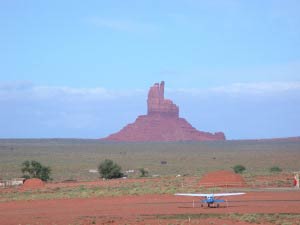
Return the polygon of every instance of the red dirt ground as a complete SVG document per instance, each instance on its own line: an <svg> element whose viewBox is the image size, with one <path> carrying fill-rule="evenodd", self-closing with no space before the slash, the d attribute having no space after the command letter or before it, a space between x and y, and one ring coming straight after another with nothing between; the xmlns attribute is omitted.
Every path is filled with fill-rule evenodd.
<svg viewBox="0 0 300 225"><path fill-rule="evenodd" d="M24 189L32 189L41 188L45 186L44 182L41 180L37 178L33 178L29 179L25 180L25 181L22 187Z"/></svg>
<svg viewBox="0 0 300 225"><path fill-rule="evenodd" d="M246 183L242 176L233 172L224 170L220 170L222 171L216 171L209 173L205 174L201 179L198 185L205 186L246 186Z"/></svg>
<svg viewBox="0 0 300 225"><path fill-rule="evenodd" d="M141 183L145 182L149 180L149 178L139 178L137 179L131 178L129 179L118 179L104 180L100 179L95 181L82 181L76 182L78 181L66 182L50 183L46 183L45 188L54 189L54 188L69 187L75 187L82 186L91 187L95 186L100 187L98 186L105 187L107 186L112 187L118 187L123 184L126 183ZM161 178L151 178L151 181L155 181L155 180L159 181Z"/></svg>
<svg viewBox="0 0 300 225"><path fill-rule="evenodd" d="M194 197L190 197L167 195L150 195L136 196L106 197L79 199L44 200L4 202L0 203L0 224L11 225L19 224L23 225L28 224L116 224L178 224L175 219L156 219L154 215L195 214L209 214L214 213L221 214L244 213L295 213L300 214L300 191L271 192L250 192L245 195L241 196L228 197L228 207L223 206L217 209L200 207L199 199ZM191 219L190 223L187 215L179 224L211 224L213 222L216 224L248 224L244 222L238 222L219 219ZM193 208L192 200L195 200L195 207Z"/></svg>

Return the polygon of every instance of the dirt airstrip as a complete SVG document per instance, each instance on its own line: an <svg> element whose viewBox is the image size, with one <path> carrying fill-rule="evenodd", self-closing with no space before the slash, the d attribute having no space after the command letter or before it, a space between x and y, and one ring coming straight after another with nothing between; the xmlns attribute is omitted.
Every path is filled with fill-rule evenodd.
<svg viewBox="0 0 300 225"><path fill-rule="evenodd" d="M244 196L227 197L228 205L224 205L220 208L201 208L198 199L193 197L186 197L170 195L149 195L135 196L105 197L77 199L41 200L4 202L0 203L0 224L12 225L13 224L127 224L168 224L173 219L158 219L156 215L176 215L187 214L181 220L182 222L187 221L192 222L188 215L199 214L222 214L245 213L283 213L300 214L300 191L291 191L277 192L265 191L263 192L249 192ZM202 224L214 222L214 224L224 224L224 220L215 218L209 219L204 218L201 223ZM236 224L248 224L244 222L236 222ZM200 220L192 219L195 222ZM230 224L235 223L232 220Z"/></svg>
<svg viewBox="0 0 300 225"><path fill-rule="evenodd" d="M275 187L260 189L247 187L245 182L240 175L236 175L226 171L220 171L215 173L209 173L200 180L190 177L184 178L184 183L198 186L204 183L212 183L216 184L225 181L230 183L235 182L242 182L242 186L238 187L238 191L246 192L246 195L226 197L227 202L222 204L220 208L202 208L198 197L193 197L175 196L171 194L149 194L127 195L111 197L94 197L80 198L76 197L60 199L42 200L18 200L0 199L0 225L26 225L55 224L59 225L70 224L158 224L242 224L256 224L256 222L262 224L280 224L284 223L276 214L288 215L288 224L300 224L300 191L291 187L279 188ZM25 194L36 193L41 193L44 191L54 192L62 188L77 188L83 186L87 188L100 187L122 187L122 185L134 183L144 185L149 179L118 179L105 181L101 180L89 182L79 182L43 183L36 179L29 180L25 182L24 186L17 189L4 189L0 190L4 195L16 192ZM257 222L255 214L263 214L272 215L272 220L261 220ZM149 180L154 184L157 184L166 178L157 178ZM32 192L26 192L29 188L33 188Z"/></svg>

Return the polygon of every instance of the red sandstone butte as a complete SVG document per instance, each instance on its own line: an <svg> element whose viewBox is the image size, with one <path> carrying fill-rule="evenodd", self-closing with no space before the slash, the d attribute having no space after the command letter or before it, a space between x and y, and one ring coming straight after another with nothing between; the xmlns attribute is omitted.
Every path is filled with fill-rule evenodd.
<svg viewBox="0 0 300 225"><path fill-rule="evenodd" d="M163 80L160 84L156 83L150 88L147 101L148 111L147 115L139 116L134 123L128 125L118 132L110 135L102 140L124 142L162 142L185 141L202 141L225 140L225 136L223 132L212 133L200 131L196 129L184 119L179 117L179 108L170 100L164 98L164 83Z"/></svg>

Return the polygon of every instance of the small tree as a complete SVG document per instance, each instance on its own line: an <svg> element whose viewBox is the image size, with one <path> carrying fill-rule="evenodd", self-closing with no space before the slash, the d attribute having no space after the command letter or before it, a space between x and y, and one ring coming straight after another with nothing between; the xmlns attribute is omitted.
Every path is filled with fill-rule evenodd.
<svg viewBox="0 0 300 225"><path fill-rule="evenodd" d="M30 161L27 160L22 163L22 168L21 170L23 174L23 177L27 179L32 178L38 178L44 181L50 180L51 168L49 167L44 166L40 163L39 162L34 160Z"/></svg>
<svg viewBox="0 0 300 225"><path fill-rule="evenodd" d="M235 165L233 168L234 172L237 173L243 173L244 170L245 172L246 168L242 165Z"/></svg>
<svg viewBox="0 0 300 225"><path fill-rule="evenodd" d="M281 168L277 166L274 166L270 168L270 172L280 172L283 170Z"/></svg>
<svg viewBox="0 0 300 225"><path fill-rule="evenodd" d="M121 167L117 164L113 162L113 161L109 159L105 159L104 161L100 163L98 167L98 171L101 177L107 179L119 178L123 176L123 173L121 171Z"/></svg>
<svg viewBox="0 0 300 225"><path fill-rule="evenodd" d="M140 173L140 177L147 177L149 173L148 171L143 168L140 168L139 171Z"/></svg>

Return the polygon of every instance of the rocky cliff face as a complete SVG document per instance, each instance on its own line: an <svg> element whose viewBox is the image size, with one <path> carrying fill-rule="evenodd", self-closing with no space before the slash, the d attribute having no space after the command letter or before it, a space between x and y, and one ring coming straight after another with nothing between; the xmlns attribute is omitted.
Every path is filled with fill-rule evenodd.
<svg viewBox="0 0 300 225"><path fill-rule="evenodd" d="M164 98L164 83L162 80L161 84L155 83L150 89L148 95L147 103L148 107L148 115L159 115L173 117L178 117L179 115L179 109L171 100L165 99Z"/></svg>
<svg viewBox="0 0 300 225"><path fill-rule="evenodd" d="M139 116L134 123L128 125L118 132L109 136L103 140L113 141L136 142L142 142L161 141L165 142L178 141L198 141L221 140L225 140L225 136L223 132L212 133L199 131L197 130L183 118L179 118L179 108L170 100L164 98L164 82L159 83L161 84L156 83L150 88L147 101L148 109L147 115Z"/></svg>

